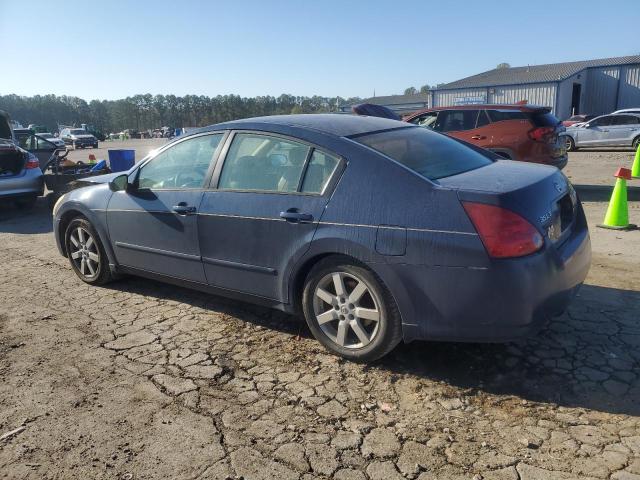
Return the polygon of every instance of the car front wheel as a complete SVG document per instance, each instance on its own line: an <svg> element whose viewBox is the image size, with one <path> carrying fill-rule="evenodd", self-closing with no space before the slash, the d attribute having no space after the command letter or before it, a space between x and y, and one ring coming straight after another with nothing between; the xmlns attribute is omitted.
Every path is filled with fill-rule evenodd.
<svg viewBox="0 0 640 480"><path fill-rule="evenodd" d="M344 257L330 257L318 263L307 276L303 296L303 309L307 323L315 338L323 344L329 351L348 359L358 361L370 361L378 359L390 352L401 340L401 320L394 300L387 288L374 273Z"/></svg>
<svg viewBox="0 0 640 480"><path fill-rule="evenodd" d="M97 233L89 221L83 218L79 217L72 220L67 227L65 234L65 241L66 251L73 270L80 279L89 284L96 285L102 285L112 280L111 274L106 253Z"/></svg>
<svg viewBox="0 0 640 480"><path fill-rule="evenodd" d="M572 137L568 136L566 136L566 150L569 151L573 151L577 150L576 145L575 147L575 142Z"/></svg>

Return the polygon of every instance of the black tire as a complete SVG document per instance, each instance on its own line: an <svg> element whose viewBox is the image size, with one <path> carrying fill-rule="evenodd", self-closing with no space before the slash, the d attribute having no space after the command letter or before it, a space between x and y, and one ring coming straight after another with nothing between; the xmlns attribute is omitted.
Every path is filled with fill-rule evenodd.
<svg viewBox="0 0 640 480"><path fill-rule="evenodd" d="M313 267L307 276L303 292L302 305L306 321L315 338L331 352L352 361L367 362L381 358L390 352L400 341L402 337L401 318L396 304L388 289L372 271L347 257L333 255L322 260ZM331 276L336 273L343 277L342 284L345 288L345 298L340 298L335 289L331 290L331 295L335 295L335 303L329 303L316 297L316 289ZM324 322L321 327L316 313L319 304L322 304L324 314L330 314L340 318ZM351 303L351 295L361 281L367 290L355 303L356 307ZM375 311L378 317L377 323L358 316L364 310ZM365 344L356 333L353 322L357 322L358 330L370 334L369 344ZM343 328L347 333L342 335L343 345L338 344L338 337L341 323L350 325ZM331 336L330 329L336 331L335 340ZM345 345L350 338L353 345ZM328 292L332 285L328 285L328 289L321 288ZM365 306L366 301L374 308ZM359 307L361 302L364 302L361 311Z"/></svg>
<svg viewBox="0 0 640 480"><path fill-rule="evenodd" d="M636 150L640 147L640 135L633 140L632 145L633 149Z"/></svg>
<svg viewBox="0 0 640 480"><path fill-rule="evenodd" d="M569 151L576 151L577 149L576 145L575 147L575 142L572 137L568 136L566 136L566 150Z"/></svg>
<svg viewBox="0 0 640 480"><path fill-rule="evenodd" d="M80 279L86 283L93 285L103 285L113 280L109 265L108 258L105 251L99 236L89 221L82 217L76 217L69 223L65 232L65 246L68 257L73 270ZM81 267L82 260L72 258L74 253L78 253L79 249L73 242L80 240L77 235L77 229L81 229L89 234L93 240L92 244L85 249L97 256L98 260L95 262L95 255L91 258L85 256L86 266L83 273ZM97 264L97 267L93 267L95 273L91 273L90 265ZM72 235L76 235L73 241ZM95 248L91 247L95 244ZM86 241L87 245L90 242Z"/></svg>
<svg viewBox="0 0 640 480"><path fill-rule="evenodd" d="M33 208L35 205L37 200L37 196L33 196L31 197L21 198L15 202L18 208L25 210L29 210Z"/></svg>

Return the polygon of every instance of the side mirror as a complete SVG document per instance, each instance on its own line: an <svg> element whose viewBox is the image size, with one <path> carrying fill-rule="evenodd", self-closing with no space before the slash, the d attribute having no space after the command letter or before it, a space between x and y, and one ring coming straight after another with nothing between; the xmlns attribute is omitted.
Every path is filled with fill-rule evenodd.
<svg viewBox="0 0 640 480"><path fill-rule="evenodd" d="M130 186L128 182L128 175L122 174L112 179L108 184L110 189L115 192L118 191L125 191L129 190Z"/></svg>

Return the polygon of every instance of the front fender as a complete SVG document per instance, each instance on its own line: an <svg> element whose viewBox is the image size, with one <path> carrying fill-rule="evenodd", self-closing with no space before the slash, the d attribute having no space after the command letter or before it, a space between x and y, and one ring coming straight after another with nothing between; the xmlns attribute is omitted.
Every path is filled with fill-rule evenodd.
<svg viewBox="0 0 640 480"><path fill-rule="evenodd" d="M116 258L111 245L106 222L106 208L112 193L109 189L107 185L96 185L95 187L91 187L74 190L64 195L60 200L60 205L54 213L53 220L53 226L56 244L61 255L67 256L64 241L64 237L66 226L71 218L80 215L85 217L92 225L98 234L111 265L116 265Z"/></svg>

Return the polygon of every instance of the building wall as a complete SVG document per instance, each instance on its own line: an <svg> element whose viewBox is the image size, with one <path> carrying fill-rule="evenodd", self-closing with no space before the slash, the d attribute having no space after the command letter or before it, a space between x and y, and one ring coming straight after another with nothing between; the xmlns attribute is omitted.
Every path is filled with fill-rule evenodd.
<svg viewBox="0 0 640 480"><path fill-rule="evenodd" d="M600 67L587 69L587 77L588 87L584 93L585 101L583 113L598 115L609 113L617 109L617 105L618 85L620 77L620 67Z"/></svg>
<svg viewBox="0 0 640 480"><path fill-rule="evenodd" d="M519 85L490 87L486 88L443 90L434 92L434 106L452 106L460 103L460 99L477 97L477 99L485 99L476 103L505 104L511 104L526 100L532 104L554 107L556 94L556 83L544 83L542 84Z"/></svg>
<svg viewBox="0 0 640 480"><path fill-rule="evenodd" d="M587 112L588 86L589 84L587 71L582 71L564 80L558 84L557 91L557 106L555 104L554 115L561 120L565 120L574 114L571 103L572 102L573 84L581 84L581 94L579 106L575 114L582 113L591 113Z"/></svg>
<svg viewBox="0 0 640 480"><path fill-rule="evenodd" d="M630 65L622 68L620 77L621 81L618 96L618 102L617 109L640 107L640 65Z"/></svg>
<svg viewBox="0 0 640 480"><path fill-rule="evenodd" d="M434 91L433 107L452 106L456 104L456 99L479 97L487 98L487 88L476 88L472 89L441 90ZM485 103L487 101L479 102L477 103Z"/></svg>
<svg viewBox="0 0 640 480"><path fill-rule="evenodd" d="M489 89L489 98L488 103L505 104L511 104L519 102L526 99L528 103L555 108L556 90L556 83L543 83L541 84L519 85L501 87L503 86L493 87Z"/></svg>

